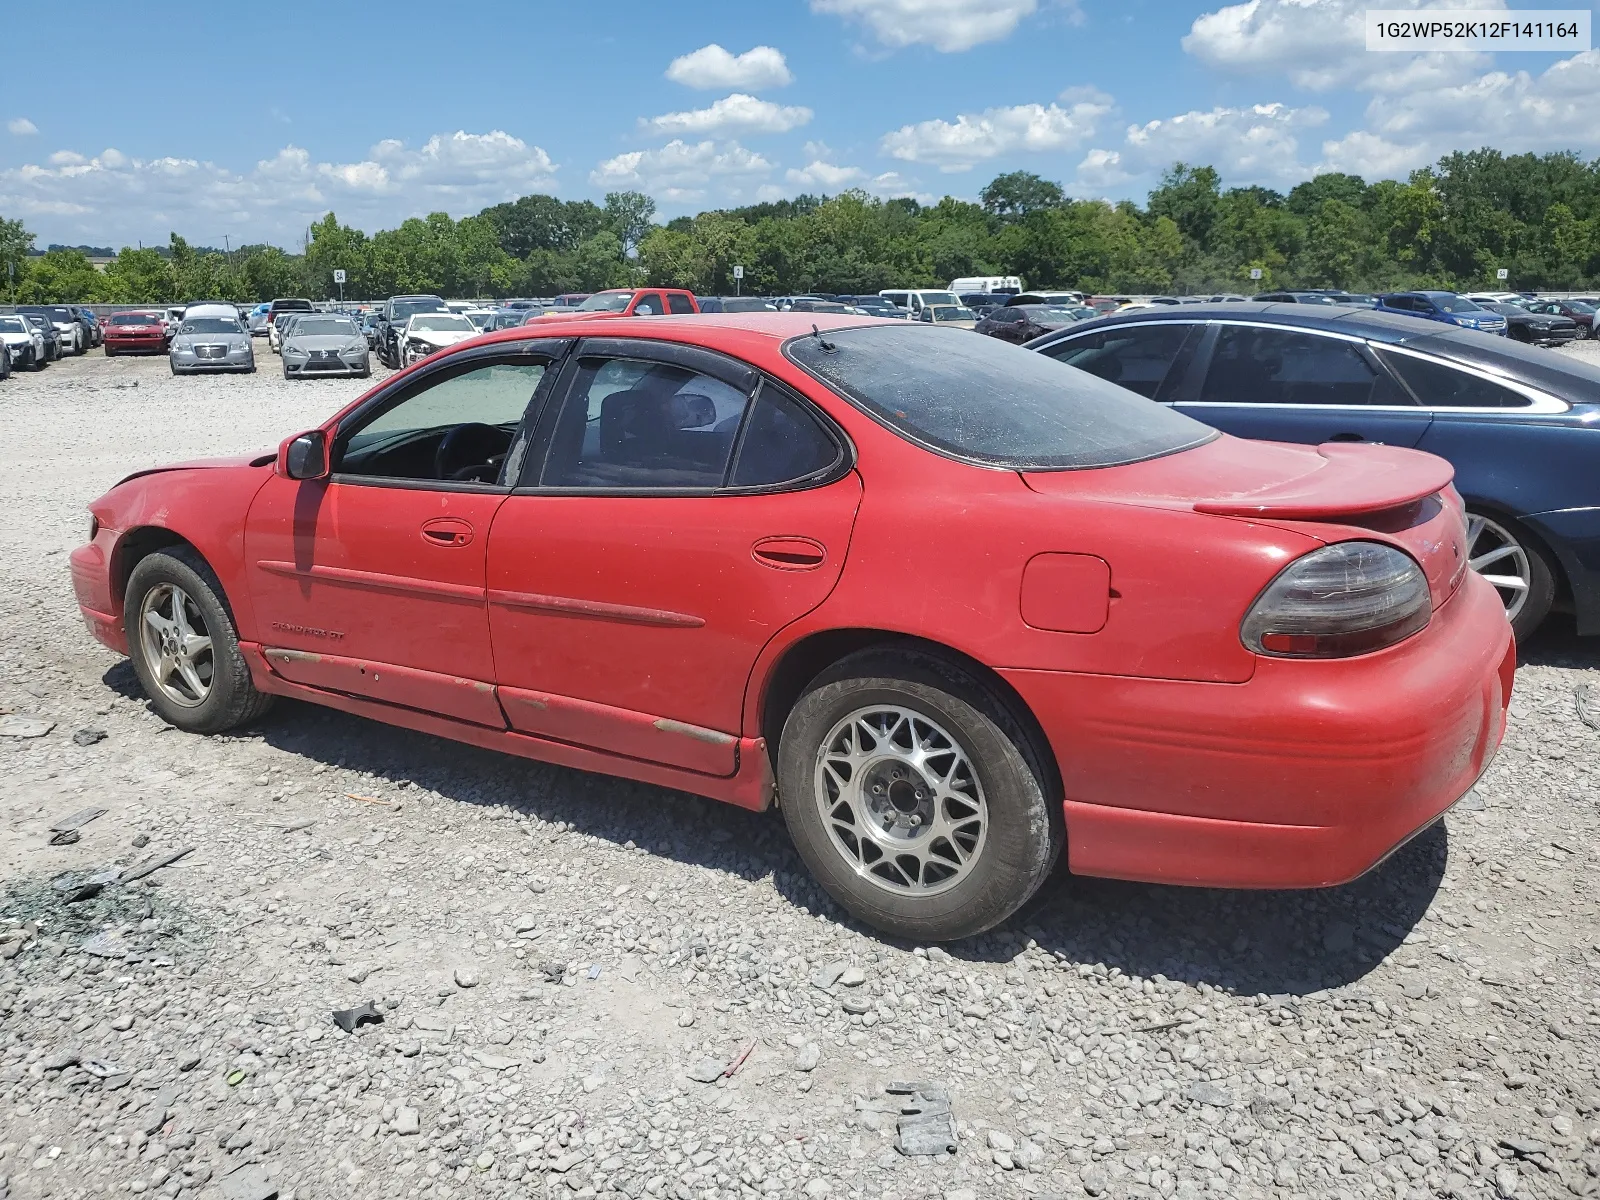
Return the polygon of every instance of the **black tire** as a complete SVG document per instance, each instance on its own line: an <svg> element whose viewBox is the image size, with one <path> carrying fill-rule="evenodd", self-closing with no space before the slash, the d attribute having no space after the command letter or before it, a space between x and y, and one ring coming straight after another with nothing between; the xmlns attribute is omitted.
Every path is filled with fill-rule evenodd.
<svg viewBox="0 0 1600 1200"><path fill-rule="evenodd" d="M797 849L818 882L842 906L863 922L888 933L917 941L949 941L976 935L1002 922L1026 903L1049 875L1065 841L1064 821L1053 778L1019 718L991 687L952 662L928 653L878 649L853 654L825 671L806 690L787 717L779 744L777 772L782 813ZM965 877L932 896L914 896L864 878L833 839L818 802L816 776L825 740L852 711L878 704L913 710L947 731L967 757L982 789L988 823L984 841Z"/></svg>
<svg viewBox="0 0 1600 1200"><path fill-rule="evenodd" d="M133 668L155 711L168 723L192 733L215 734L256 720L270 708L275 697L257 690L239 648L236 627L221 584L201 555L189 547L179 546L152 553L137 563L128 581L123 613ZM200 705L188 708L170 700L156 683L142 648L140 624L143 601L150 591L162 585L177 585L195 602L212 641L212 674L209 693Z"/></svg>
<svg viewBox="0 0 1600 1200"><path fill-rule="evenodd" d="M1553 606L1557 588L1557 568L1541 545L1514 519L1493 512L1469 513L1498 525L1524 552L1528 565L1529 587L1521 607L1511 622L1514 638L1520 643L1526 640L1547 618Z"/></svg>
<svg viewBox="0 0 1600 1200"><path fill-rule="evenodd" d="M117 354L116 350L108 346L104 351L106 357L115 357Z"/></svg>

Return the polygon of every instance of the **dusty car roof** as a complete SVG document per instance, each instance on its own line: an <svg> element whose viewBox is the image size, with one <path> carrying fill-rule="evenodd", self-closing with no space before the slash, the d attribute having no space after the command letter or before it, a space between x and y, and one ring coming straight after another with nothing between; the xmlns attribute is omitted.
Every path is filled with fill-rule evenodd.
<svg viewBox="0 0 1600 1200"><path fill-rule="evenodd" d="M588 314L557 314L549 312L534 326L520 326L484 335L484 342L490 342L568 336L591 337L648 336L653 331L671 331L675 341L686 331L720 330L757 335L777 342L812 332L813 328L828 330L865 325L904 326L904 320L869 317L846 313L756 311L748 312L616 318L599 323L586 319Z"/></svg>

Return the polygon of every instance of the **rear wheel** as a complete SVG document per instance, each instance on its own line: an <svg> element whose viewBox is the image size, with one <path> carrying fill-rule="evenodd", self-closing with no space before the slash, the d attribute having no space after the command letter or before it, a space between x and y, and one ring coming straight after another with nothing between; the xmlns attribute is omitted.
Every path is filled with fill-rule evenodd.
<svg viewBox="0 0 1600 1200"><path fill-rule="evenodd" d="M873 650L848 657L820 676L798 701L785 723L777 758L782 811L798 850L823 889L856 917L881 930L916 940L941 941L972 936L1003 921L1027 901L1047 877L1065 839L1059 800L1046 792L1046 775L1022 725L987 685L950 662L928 654Z"/></svg>
<svg viewBox="0 0 1600 1200"><path fill-rule="evenodd" d="M188 547L176 547L149 555L138 563L129 579L124 606L124 620L134 669L157 714L174 726L195 733L217 733L254 720L271 706L272 697L256 690L238 644L237 633L219 581L200 555Z"/></svg>
<svg viewBox="0 0 1600 1200"><path fill-rule="evenodd" d="M1521 642L1538 627L1550 612L1555 596L1555 572L1545 553L1517 523L1508 518L1469 511L1467 545L1469 565L1495 587L1504 605L1516 639Z"/></svg>

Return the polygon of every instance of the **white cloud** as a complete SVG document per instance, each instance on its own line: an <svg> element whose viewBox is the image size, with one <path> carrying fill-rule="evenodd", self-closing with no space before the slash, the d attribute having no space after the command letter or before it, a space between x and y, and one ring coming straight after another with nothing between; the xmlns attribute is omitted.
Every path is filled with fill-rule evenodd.
<svg viewBox="0 0 1600 1200"><path fill-rule="evenodd" d="M671 113L639 121L641 128L648 132L665 135L698 135L724 133L783 133L808 123L813 115L812 110L802 106L783 106L742 93L735 93L714 102L709 108Z"/></svg>
<svg viewBox="0 0 1600 1200"><path fill-rule="evenodd" d="M935 119L904 127L883 136L880 149L896 159L935 164L945 171L960 171L986 160L1007 155L1072 149L1094 135L1097 121L1111 110L1111 98L1099 92L1071 91L1061 97L1069 106L1031 104L989 109L979 114L960 114L954 122Z"/></svg>
<svg viewBox="0 0 1600 1200"><path fill-rule="evenodd" d="M1299 182L1308 172L1300 163L1297 132L1326 123L1329 114L1317 107L1295 108L1276 103L1237 108L1223 107L1184 114L1129 127L1124 154L1150 168L1164 167L1176 160L1213 166L1231 184Z"/></svg>
<svg viewBox="0 0 1600 1200"><path fill-rule="evenodd" d="M1343 170L1375 177L1398 177L1451 151L1489 145L1506 153L1543 152L1556 148L1600 149L1600 123L1595 122L1595 97L1600 94L1600 50L1592 50L1559 61L1538 76L1524 72L1488 72L1459 85L1422 90L1400 96L1374 98L1367 110L1367 128L1324 143L1321 169Z"/></svg>
<svg viewBox="0 0 1600 1200"><path fill-rule="evenodd" d="M369 229L392 226L406 217L442 210L458 217L530 191L551 189L557 168L544 150L498 130L480 135L462 131L432 137L416 149L394 139L378 143L361 162L340 163L315 160L307 149L290 145L243 173L212 162L173 157L139 159L110 148L91 158L67 149L51 154L47 165L30 164L0 171L0 210L29 219L43 241L146 242L163 240L171 229L206 242L230 230L236 237L293 242L309 223L331 209L345 222Z"/></svg>
<svg viewBox="0 0 1600 1200"><path fill-rule="evenodd" d="M7 132L17 136L25 136L37 134L39 129L32 121L25 117L16 117L7 121Z"/></svg>
<svg viewBox="0 0 1600 1200"><path fill-rule="evenodd" d="M735 56L718 44L713 43L673 60L666 72L666 79L689 87L703 90L726 89L740 89L752 91L789 85L793 78L783 54L771 46L761 45Z"/></svg>
<svg viewBox="0 0 1600 1200"><path fill-rule="evenodd" d="M894 49L914 45L929 45L944 53L964 51L977 45L1009 37L1021 20L1037 10L1037 0L811 0L811 11L841 16L864 24L880 42Z"/></svg>
<svg viewBox="0 0 1600 1200"><path fill-rule="evenodd" d="M859 168L840 166L821 160L813 160L801 169L790 168L785 174L786 181L802 188L836 191L858 184L867 178L866 172Z"/></svg>
<svg viewBox="0 0 1600 1200"><path fill-rule="evenodd" d="M660 149L628 152L603 161L589 174L590 183L605 190L636 189L673 203L702 199L711 183L719 182L730 197L738 198L744 184L769 175L775 167L770 161L732 141L718 144L710 139L691 144L675 138Z"/></svg>
<svg viewBox="0 0 1600 1200"><path fill-rule="evenodd" d="M1487 56L1466 53L1402 54L1366 51L1364 17L1365 9L1381 6L1368 0L1248 0L1197 17L1182 42L1184 49L1210 66L1232 72L1284 74L1298 86L1317 91L1349 86L1392 93L1457 82L1488 64ZM1504 8L1504 0L1382 0L1381 7L1395 9Z"/></svg>

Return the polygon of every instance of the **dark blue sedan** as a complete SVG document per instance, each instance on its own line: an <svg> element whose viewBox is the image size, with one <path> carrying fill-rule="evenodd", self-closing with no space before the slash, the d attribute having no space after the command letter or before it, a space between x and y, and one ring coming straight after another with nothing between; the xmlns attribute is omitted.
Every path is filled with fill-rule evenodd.
<svg viewBox="0 0 1600 1200"><path fill-rule="evenodd" d="M1238 303L1136 311L1085 322L1028 342L1029 347L1147 396L1236 436L1291 442L1368 441L1419 448L1450 460L1469 513L1469 563L1498 588L1519 639L1532 631L1555 606L1573 610L1579 634L1600 635L1600 370L1588 360L1466 330L1364 308Z"/></svg>
<svg viewBox="0 0 1600 1200"><path fill-rule="evenodd" d="M1474 302L1454 293L1439 291L1418 291L1383 295L1375 306L1378 311L1392 312L1494 334L1507 335L1508 326L1504 317L1483 308Z"/></svg>

